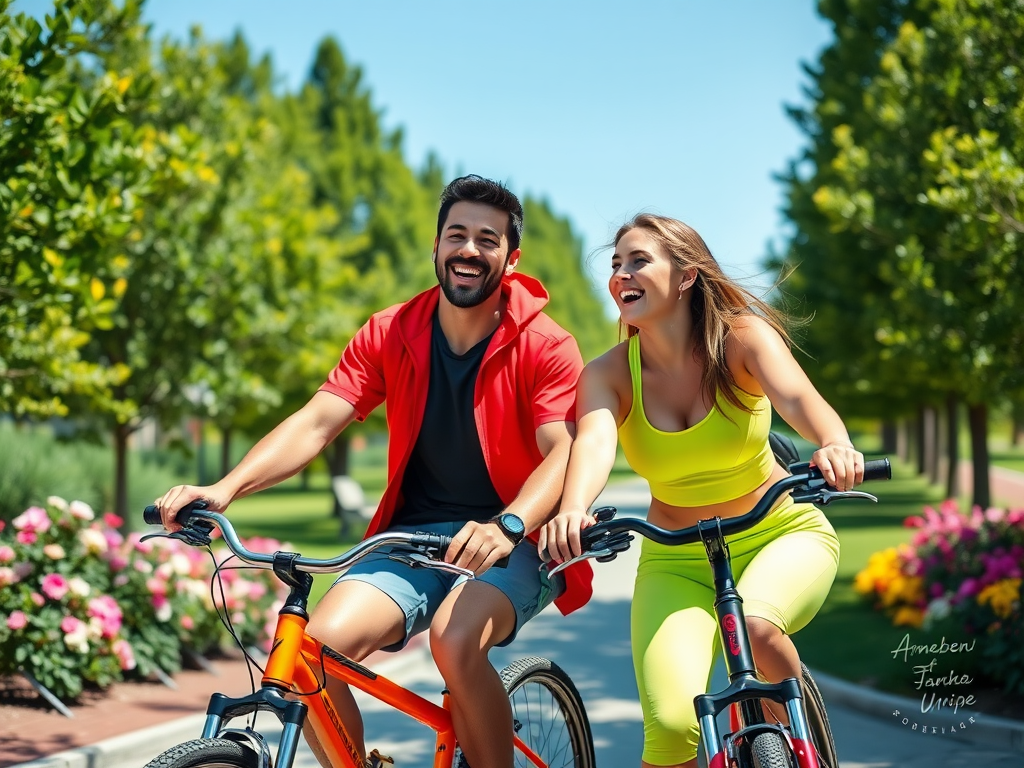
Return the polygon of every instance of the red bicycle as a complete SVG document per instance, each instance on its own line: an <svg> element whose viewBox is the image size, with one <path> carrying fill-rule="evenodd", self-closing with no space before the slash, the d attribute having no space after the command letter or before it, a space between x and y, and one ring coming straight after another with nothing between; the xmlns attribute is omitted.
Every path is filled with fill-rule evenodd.
<svg viewBox="0 0 1024 768"><path fill-rule="evenodd" d="M675 531L659 528L644 520L632 518L613 519L617 510L609 506L594 511L599 522L581 533L584 553L551 569L552 575L580 560L595 559L600 562L609 561L628 548L635 532L665 546L703 542L713 572L716 595L715 609L730 685L721 692L694 697L706 765L710 768L838 768L834 742L822 698L806 666L802 666L802 679L789 678L773 685L757 678L740 596L736 588L726 537L747 530L766 517L779 497L790 491L795 502L827 505L836 500L857 498L878 501L874 496L860 491L839 491L827 485L819 470L806 463L789 464L791 475L772 485L754 508L742 516L725 519L716 517L700 521L694 526ZM887 458L865 463L864 480L891 479L891 467ZM766 722L762 701L767 699L785 706L789 725ZM715 718L728 707L732 731L721 734Z"/></svg>

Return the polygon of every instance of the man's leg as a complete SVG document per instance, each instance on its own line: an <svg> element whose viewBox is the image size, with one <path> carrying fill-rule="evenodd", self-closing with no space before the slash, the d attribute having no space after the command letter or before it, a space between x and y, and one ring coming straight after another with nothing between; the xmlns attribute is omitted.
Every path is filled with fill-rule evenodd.
<svg viewBox="0 0 1024 768"><path fill-rule="evenodd" d="M471 580L455 588L439 607L430 627L430 641L433 657L451 695L450 703L455 731L462 749L473 768L510 768L513 763L512 724L511 707L499 675L486 657L490 648L506 639L516 627L516 613L509 598L494 585Z"/></svg>
<svg viewBox="0 0 1024 768"><path fill-rule="evenodd" d="M361 661L372 652L402 641L406 632L406 618L403 611L389 596L373 585L358 580L346 580L334 585L315 607L306 632L316 639L355 661ZM347 685L329 676L326 682L327 692L338 711L361 756L365 758L365 750L362 719L355 701ZM306 739L323 768L331 768L308 719L303 729Z"/></svg>

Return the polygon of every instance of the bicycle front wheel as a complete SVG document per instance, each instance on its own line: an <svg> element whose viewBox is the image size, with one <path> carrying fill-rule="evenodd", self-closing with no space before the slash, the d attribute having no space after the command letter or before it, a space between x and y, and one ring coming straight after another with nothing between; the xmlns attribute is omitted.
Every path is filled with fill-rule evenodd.
<svg viewBox="0 0 1024 768"><path fill-rule="evenodd" d="M753 768L794 768L796 764L791 751L784 738L779 733L761 733L754 738L750 746L750 755Z"/></svg>
<svg viewBox="0 0 1024 768"><path fill-rule="evenodd" d="M806 665L801 662L801 670L802 674L800 683L803 695L803 702L813 745L817 751L821 768L838 768L839 763L833 737L824 703L821 694Z"/></svg>
<svg viewBox="0 0 1024 768"><path fill-rule="evenodd" d="M500 672L502 681L509 696L516 735L551 768L594 768L595 760L591 730L580 695L568 675L554 663L544 658L530 657L511 663ZM532 768L533 764L517 749L514 758L516 767Z"/></svg>
<svg viewBox="0 0 1024 768"><path fill-rule="evenodd" d="M155 758L145 768L259 768L259 757L254 750L239 742L226 739L196 739L175 746Z"/></svg>

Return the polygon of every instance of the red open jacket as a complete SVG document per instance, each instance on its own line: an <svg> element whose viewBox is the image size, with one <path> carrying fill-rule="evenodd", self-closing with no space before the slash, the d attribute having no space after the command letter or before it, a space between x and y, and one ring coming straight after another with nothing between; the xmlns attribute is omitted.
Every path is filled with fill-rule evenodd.
<svg viewBox="0 0 1024 768"><path fill-rule="evenodd" d="M543 458L536 444L536 428L551 421L574 422L575 386L584 365L574 338L541 311L549 297L539 280L515 273L504 278L501 287L507 309L486 350L476 382L474 412L483 455L494 488L506 506L511 503ZM369 536L386 529L401 501L401 482L422 423L429 382L432 320L439 301L440 288L436 287L373 315L351 340L322 389L352 402L361 420L382 402L386 402L389 436L387 488L365 535ZM565 570L566 590L555 602L563 615L585 605L592 593L592 568L585 561Z"/></svg>

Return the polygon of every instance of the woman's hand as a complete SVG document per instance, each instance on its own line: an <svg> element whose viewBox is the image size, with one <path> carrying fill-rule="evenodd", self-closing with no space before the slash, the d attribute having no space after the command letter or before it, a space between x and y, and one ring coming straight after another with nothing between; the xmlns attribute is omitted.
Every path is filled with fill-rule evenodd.
<svg viewBox="0 0 1024 768"><path fill-rule="evenodd" d="M581 531L593 525L596 521L589 513L580 510L561 511L539 530L538 551L542 559L563 562L581 554L582 548L580 537Z"/></svg>
<svg viewBox="0 0 1024 768"><path fill-rule="evenodd" d="M810 460L810 464L820 469L824 478L829 485L841 491L849 490L863 482L864 466L864 457L851 443L839 441L827 444L815 451Z"/></svg>

